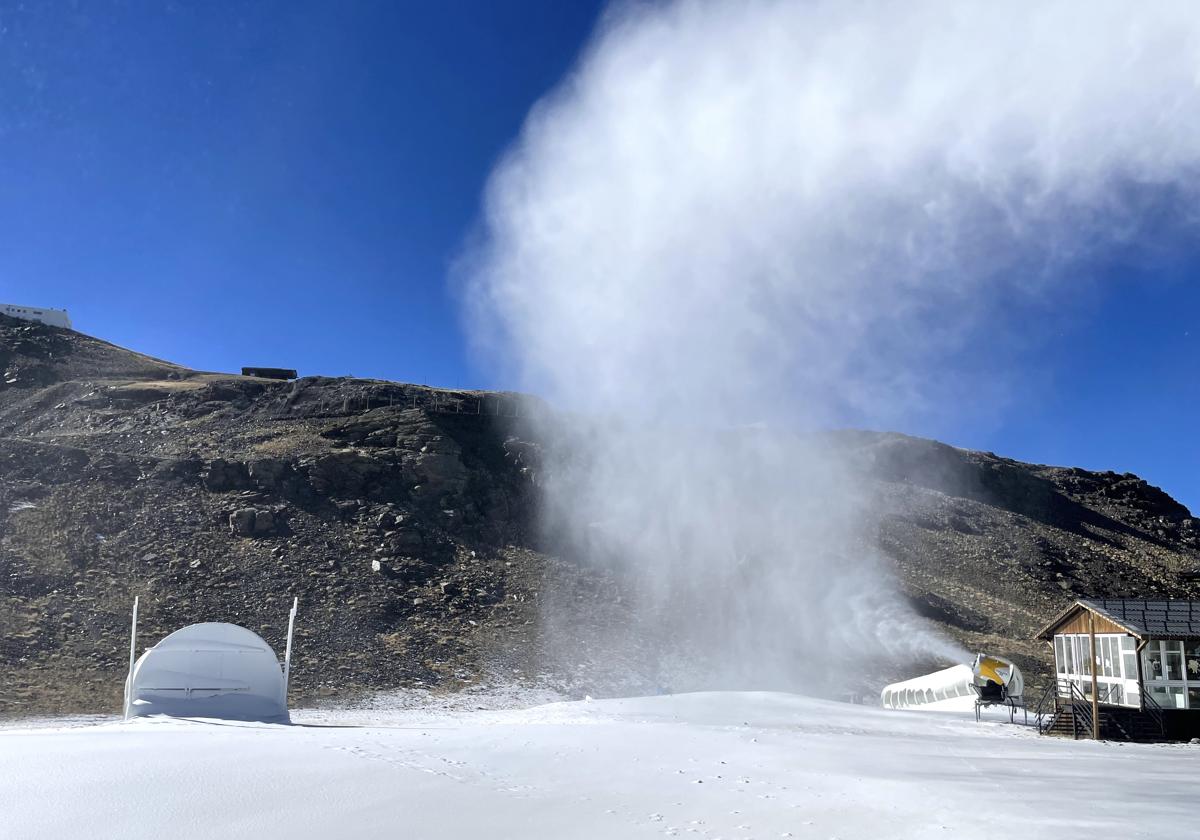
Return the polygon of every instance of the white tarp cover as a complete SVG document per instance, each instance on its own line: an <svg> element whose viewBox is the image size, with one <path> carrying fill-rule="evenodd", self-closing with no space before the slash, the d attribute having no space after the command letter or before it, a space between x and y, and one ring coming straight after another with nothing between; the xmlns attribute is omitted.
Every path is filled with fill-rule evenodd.
<svg viewBox="0 0 1200 840"><path fill-rule="evenodd" d="M135 664L127 694L129 716L164 715L183 717L203 717L250 721L280 721L288 718L282 672L276 654L263 639L248 629L228 623L201 623L185 627L171 634L141 655Z"/></svg>
<svg viewBox="0 0 1200 840"><path fill-rule="evenodd" d="M890 709L921 708L931 710L957 710L972 706L979 695L976 689L992 683L1002 685L1006 697L1019 701L1023 694L1023 675L1014 663L1001 657L983 654L979 654L972 665L957 665L936 672L886 686L881 693L881 706Z"/></svg>

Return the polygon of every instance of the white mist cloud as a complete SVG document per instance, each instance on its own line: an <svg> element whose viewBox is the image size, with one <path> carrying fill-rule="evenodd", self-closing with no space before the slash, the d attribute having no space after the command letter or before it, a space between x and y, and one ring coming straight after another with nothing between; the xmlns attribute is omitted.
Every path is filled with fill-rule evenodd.
<svg viewBox="0 0 1200 840"><path fill-rule="evenodd" d="M572 74L532 111L520 138L492 176L487 192L482 242L468 258L473 315L497 356L519 373L525 386L593 417L620 418L575 437L580 453L554 470L546 512L581 545L638 575L662 634L677 639L694 632L741 672L774 673L791 661L827 662L835 645L912 652L933 645L917 631L896 632L905 619L873 559L861 491L829 454L786 434L717 432L762 421L774 428L812 428L853 417L888 426L954 397L960 404L995 395L951 360L966 341L1005 322L1011 301L1061 294L1068 271L1149 234L1146 218L1191 225L1200 159L1200 16L1191 2L891 3L695 1L615 7Z"/></svg>

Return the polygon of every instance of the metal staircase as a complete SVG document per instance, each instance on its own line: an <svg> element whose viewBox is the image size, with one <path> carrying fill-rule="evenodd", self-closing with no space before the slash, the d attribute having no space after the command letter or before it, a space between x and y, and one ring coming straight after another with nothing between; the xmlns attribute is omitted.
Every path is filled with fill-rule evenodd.
<svg viewBox="0 0 1200 840"><path fill-rule="evenodd" d="M1040 734L1074 738L1091 738L1093 733L1093 708L1091 699L1085 696L1073 682L1068 680L1058 680L1046 686L1035 711ZM1142 709L1111 704L1107 696L1098 697L1099 732L1101 740L1146 741L1164 740L1165 730L1161 706L1143 691L1141 699Z"/></svg>

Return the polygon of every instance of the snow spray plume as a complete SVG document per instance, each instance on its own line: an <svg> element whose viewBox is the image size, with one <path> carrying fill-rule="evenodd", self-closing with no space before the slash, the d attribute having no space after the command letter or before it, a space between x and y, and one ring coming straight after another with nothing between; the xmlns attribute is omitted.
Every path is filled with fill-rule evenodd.
<svg viewBox="0 0 1200 840"><path fill-rule="evenodd" d="M692 2L611 9L575 71L536 108L488 186L482 240L464 261L475 320L494 354L517 368L525 386L592 420L585 428L548 430L575 450L546 468L545 520L580 553L622 568L638 584L638 636L704 653L709 684L805 685L861 654L964 656L920 627L901 602L874 553L868 496L830 448L795 432L858 420L875 427L900 423L954 395L991 398L967 374L943 361L984 323L993 332L1011 300L1054 297L1066 270L1140 238L1147 208L1190 206L1200 162L1200 18L1193 3L1006 3Z"/></svg>

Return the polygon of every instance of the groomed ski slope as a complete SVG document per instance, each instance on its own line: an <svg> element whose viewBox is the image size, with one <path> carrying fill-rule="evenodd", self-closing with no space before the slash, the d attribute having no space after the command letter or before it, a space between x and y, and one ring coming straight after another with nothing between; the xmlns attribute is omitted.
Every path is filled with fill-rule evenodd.
<svg viewBox="0 0 1200 840"><path fill-rule="evenodd" d="M625 838L669 836L715 838L1020 838L1184 836L1194 824L1200 781L1200 745L1114 745L1041 738L1029 730L957 714L885 711L770 693L709 693L637 699L558 703L515 712L418 711L295 713L296 726L280 726L158 719L0 730L0 838L390 838Z"/></svg>

